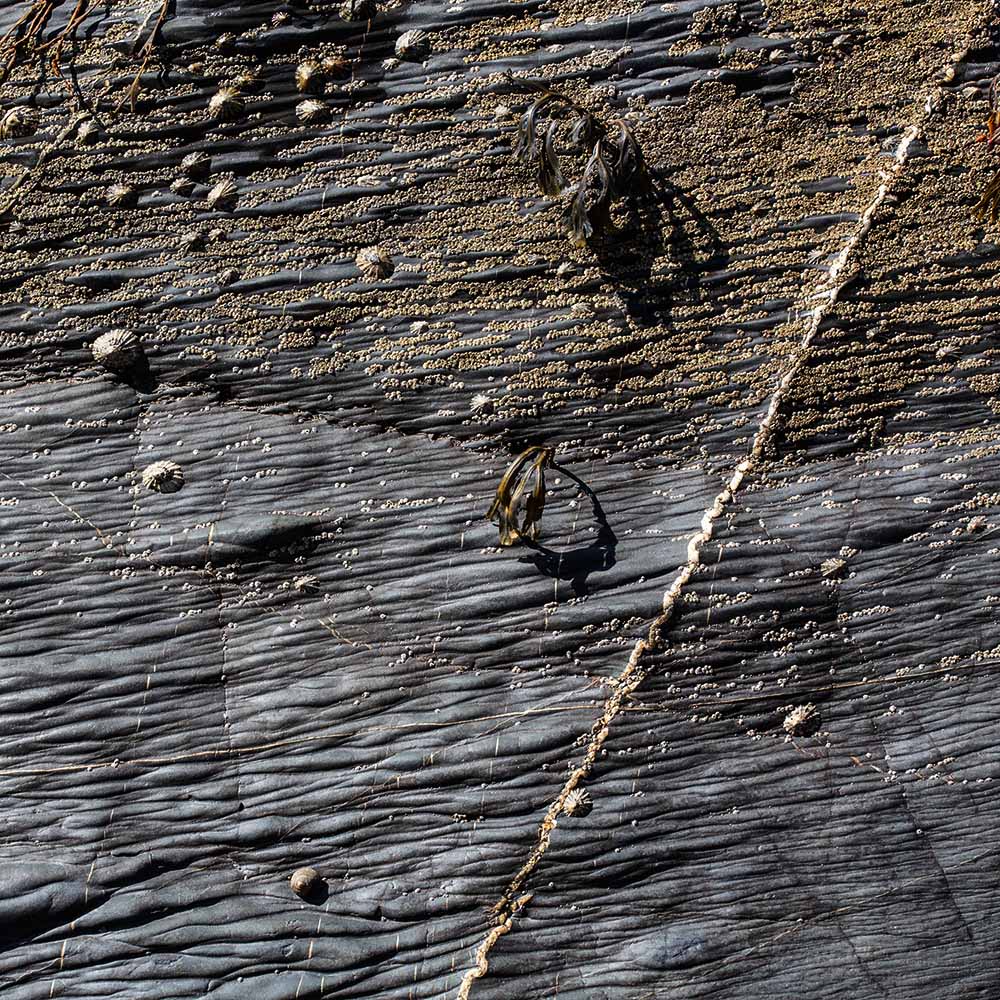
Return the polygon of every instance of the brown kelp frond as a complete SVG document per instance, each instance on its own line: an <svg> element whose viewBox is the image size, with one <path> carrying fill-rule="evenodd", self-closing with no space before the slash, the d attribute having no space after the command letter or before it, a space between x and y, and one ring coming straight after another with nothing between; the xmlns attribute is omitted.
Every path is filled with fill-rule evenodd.
<svg viewBox="0 0 1000 1000"><path fill-rule="evenodd" d="M487 518L498 525L500 545L511 546L524 539L535 541L539 535L541 518L544 510L546 489L544 474L554 455L554 449L543 446L532 446L526 449L511 462L500 481L495 498L488 511Z"/></svg>
<svg viewBox="0 0 1000 1000"><path fill-rule="evenodd" d="M973 209L975 215L982 220L988 218L991 222L996 223L1000 217L1000 172L998 172L988 184L985 189L980 200Z"/></svg>
<svg viewBox="0 0 1000 1000"><path fill-rule="evenodd" d="M989 112L986 123L986 131L977 137L977 142L984 142L988 148L992 149L1000 138L1000 75L993 78L989 90ZM987 185L973 211L978 219L988 219L995 224L1000 216L1000 170Z"/></svg>
<svg viewBox="0 0 1000 1000"><path fill-rule="evenodd" d="M537 94L522 116L513 148L514 157L523 165L534 168L540 190L549 197L563 197L566 202L566 223L571 237L578 246L611 227L611 207L616 199L632 201L648 193L651 185L645 160L628 122L619 119L606 124L590 111L563 94L538 81L514 78L509 72L506 79L515 86ZM557 146L560 139L564 139L568 148L563 151L585 163L576 181L568 181ZM542 117L548 118L547 128L542 125Z"/></svg>

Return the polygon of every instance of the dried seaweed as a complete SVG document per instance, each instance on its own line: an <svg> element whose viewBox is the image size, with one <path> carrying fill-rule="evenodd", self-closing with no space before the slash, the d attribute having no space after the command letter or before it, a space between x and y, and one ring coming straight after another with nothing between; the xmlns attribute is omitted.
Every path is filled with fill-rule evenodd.
<svg viewBox="0 0 1000 1000"><path fill-rule="evenodd" d="M621 119L605 122L567 96L543 84L530 80L516 80L509 72L506 79L515 86L533 91L537 95L522 115L513 149L514 158L535 171L540 190L545 194L565 200L565 219L570 236L579 247L585 245L590 238L612 229L612 206L617 199L634 203L651 189L648 169L640 147L628 123ZM582 154L586 160L576 179L569 181L563 163ZM570 149L564 151L562 160L557 146L562 138ZM543 132L542 118L549 120Z"/></svg>
<svg viewBox="0 0 1000 1000"><path fill-rule="evenodd" d="M993 148L1000 137L1000 75L992 80L989 90L990 111L986 123L986 131L977 137L977 142L984 142L989 149ZM996 223L1000 215L1000 169L984 189L980 200L972 210L979 219L984 219L988 216L991 222Z"/></svg>
<svg viewBox="0 0 1000 1000"><path fill-rule="evenodd" d="M63 78L64 55L67 45L74 45L79 27L98 6L94 0L75 0L74 7L65 24L47 41L45 35L54 14L67 0L33 0L26 10L0 39L0 82L6 80L14 69L23 64L37 60L40 70L47 66L56 77ZM142 78L161 43L161 32L166 21L175 14L176 0L161 0L159 6L152 9L138 30L131 49L131 56L139 61L139 66L117 106L119 110L127 101L134 112L141 87ZM151 21L153 28L143 37Z"/></svg>
<svg viewBox="0 0 1000 1000"><path fill-rule="evenodd" d="M554 449L542 446L531 446L515 458L505 471L487 515L499 528L499 541L502 546L511 546L524 539L535 541L539 536L541 519L544 509L546 492L544 472L554 456Z"/></svg>

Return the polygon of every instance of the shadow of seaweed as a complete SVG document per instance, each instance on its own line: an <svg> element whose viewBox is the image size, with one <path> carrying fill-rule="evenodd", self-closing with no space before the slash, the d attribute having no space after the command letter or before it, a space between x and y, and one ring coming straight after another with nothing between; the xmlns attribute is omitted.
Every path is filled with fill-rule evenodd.
<svg viewBox="0 0 1000 1000"><path fill-rule="evenodd" d="M562 550L557 550L538 542L522 538L522 544L533 550L533 555L524 557L518 561L533 563L543 575L551 578L570 581L575 596L586 596L590 591L587 579L591 573L609 570L616 564L617 537L609 524L600 501L591 488L576 475L564 467L552 461L549 468L562 474L574 482L591 503L593 516L598 526L597 536L589 544Z"/></svg>

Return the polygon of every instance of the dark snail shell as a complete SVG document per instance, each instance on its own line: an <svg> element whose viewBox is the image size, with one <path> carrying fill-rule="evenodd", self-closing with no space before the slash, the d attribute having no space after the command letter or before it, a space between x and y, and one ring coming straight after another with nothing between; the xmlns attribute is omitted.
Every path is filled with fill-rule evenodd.
<svg viewBox="0 0 1000 1000"><path fill-rule="evenodd" d="M168 460L163 460L152 463L144 468L141 474L142 485L151 491L163 493L174 493L181 489L184 483L184 474L182 468L175 462Z"/></svg>
<svg viewBox="0 0 1000 1000"><path fill-rule="evenodd" d="M107 370L116 373L124 372L135 366L143 356L143 348L138 335L133 332L121 329L113 329L95 339L91 346L92 355L95 361Z"/></svg>
<svg viewBox="0 0 1000 1000"><path fill-rule="evenodd" d="M290 886L293 892L301 898L307 899L316 895L320 890L323 884L323 880L317 871L309 866L297 869L290 877Z"/></svg>
<svg viewBox="0 0 1000 1000"><path fill-rule="evenodd" d="M245 101L243 95L236 86L227 85L220 88L209 101L208 109L210 114L215 118L224 121L232 121L241 117L245 109Z"/></svg>
<svg viewBox="0 0 1000 1000"><path fill-rule="evenodd" d="M394 273L395 265L390 255L383 249L377 245L360 250L355 259L356 265L367 281L375 281L389 277Z"/></svg>

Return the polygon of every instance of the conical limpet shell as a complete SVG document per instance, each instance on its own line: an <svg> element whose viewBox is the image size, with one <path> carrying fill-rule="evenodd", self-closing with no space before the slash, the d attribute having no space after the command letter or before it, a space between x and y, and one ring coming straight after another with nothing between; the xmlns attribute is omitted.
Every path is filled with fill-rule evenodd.
<svg viewBox="0 0 1000 1000"><path fill-rule="evenodd" d="M245 102L242 94L236 86L222 86L209 101L208 110L213 117L225 121L237 120L243 113L245 109Z"/></svg>
<svg viewBox="0 0 1000 1000"><path fill-rule="evenodd" d="M593 807L592 799L586 789L573 789L567 796L563 805L563 811L570 816L584 816L590 813Z"/></svg>
<svg viewBox="0 0 1000 1000"><path fill-rule="evenodd" d="M324 102L314 99L308 99L299 103L296 107L296 115L301 122L306 123L311 123L321 121L327 118L329 113L328 107Z"/></svg>
<svg viewBox="0 0 1000 1000"><path fill-rule="evenodd" d="M0 117L0 138L4 139L11 138L24 138L32 135L38 130L38 117L28 109L20 107L10 109Z"/></svg>
<svg viewBox="0 0 1000 1000"><path fill-rule="evenodd" d="M431 47L429 35L424 31L416 29L404 32L397 40L395 46L395 53L398 58L413 61L422 61L429 55Z"/></svg>
<svg viewBox="0 0 1000 1000"><path fill-rule="evenodd" d="M208 177L211 167L211 157L203 151L195 151L184 156L180 163L180 171L187 177L196 181L203 180Z"/></svg>
<svg viewBox="0 0 1000 1000"><path fill-rule="evenodd" d="M171 460L163 460L152 463L144 468L141 474L142 485L150 490L162 493L171 493L179 491L184 483L184 474L181 466Z"/></svg>
<svg viewBox="0 0 1000 1000"><path fill-rule="evenodd" d="M116 373L123 372L136 365L144 355L140 338L133 332L121 329L113 329L95 339L91 346L92 355L95 361L107 370Z"/></svg>
<svg viewBox="0 0 1000 1000"><path fill-rule="evenodd" d="M326 75L320 63L312 59L307 59L300 63L296 69L295 80L297 90L302 93L318 93L322 91Z"/></svg>
<svg viewBox="0 0 1000 1000"><path fill-rule="evenodd" d="M232 211L236 206L238 199L238 190L237 186L232 178L223 178L209 192L206 199L210 208L220 211Z"/></svg>
<svg viewBox="0 0 1000 1000"><path fill-rule="evenodd" d="M385 250L377 246L373 246L361 250L355 258L355 262L365 279L369 281L374 281L390 277L394 272L395 266L391 257Z"/></svg>
<svg viewBox="0 0 1000 1000"><path fill-rule="evenodd" d="M138 193L133 186L125 183L114 183L107 188L105 192L105 199L108 205L114 207L131 207L135 206L138 200Z"/></svg>

